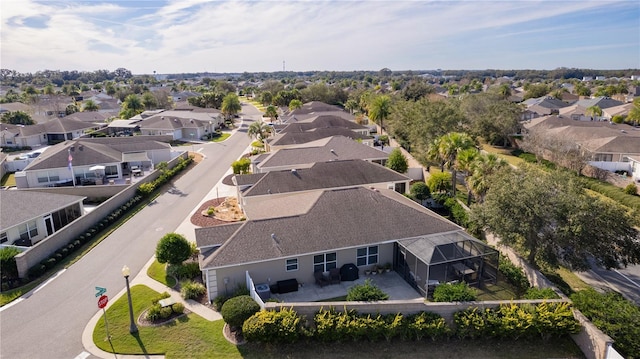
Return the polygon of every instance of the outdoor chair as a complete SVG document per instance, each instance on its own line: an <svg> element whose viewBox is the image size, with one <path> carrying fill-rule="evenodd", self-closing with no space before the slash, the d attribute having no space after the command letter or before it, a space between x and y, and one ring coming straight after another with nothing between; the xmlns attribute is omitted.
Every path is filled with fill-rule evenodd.
<svg viewBox="0 0 640 359"><path fill-rule="evenodd" d="M341 282L341 278L340 269L338 268L334 268L329 270L329 280L330 284L338 284Z"/></svg>
<svg viewBox="0 0 640 359"><path fill-rule="evenodd" d="M323 287L330 284L330 280L325 277L322 271L316 271L315 273L314 271L314 276L316 284L317 284L321 287Z"/></svg>

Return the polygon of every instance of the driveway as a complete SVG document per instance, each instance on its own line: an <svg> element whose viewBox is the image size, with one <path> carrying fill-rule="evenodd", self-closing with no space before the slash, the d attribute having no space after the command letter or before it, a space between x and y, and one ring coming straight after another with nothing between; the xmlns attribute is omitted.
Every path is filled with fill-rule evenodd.
<svg viewBox="0 0 640 359"><path fill-rule="evenodd" d="M125 264L130 267L133 278L153 255L158 241L164 234L176 231L183 221L188 221L190 213L212 189L228 170L231 163L237 159L249 145L251 140L246 134L247 123L261 117L259 112L251 106L243 106L244 121L241 127L225 142L195 145L197 151L207 158L175 181L172 191L164 193L124 224L75 264L59 273L44 285L12 303L0 308L0 357L16 359L23 358L87 358L92 357L83 348L81 340L83 329L97 311L96 286L107 288L107 295L111 298L124 290L125 283L120 270Z"/></svg>

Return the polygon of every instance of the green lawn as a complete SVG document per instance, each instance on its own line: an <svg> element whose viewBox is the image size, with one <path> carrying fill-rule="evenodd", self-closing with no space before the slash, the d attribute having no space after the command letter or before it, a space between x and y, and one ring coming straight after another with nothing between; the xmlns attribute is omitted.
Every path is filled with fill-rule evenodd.
<svg viewBox="0 0 640 359"><path fill-rule="evenodd" d="M367 342L323 343L302 341L287 345L272 345L252 343L240 346L231 345L222 335L223 321L209 322L194 314L190 314L166 325L155 327L139 327L139 333L133 336L129 332L129 316L126 296L121 296L107 311L107 315L111 340L106 340L106 328L102 317L93 331L93 339L96 345L103 350L123 354L164 354L168 359L175 358L349 358L367 356L373 358L421 357L428 353L429 358L474 357L476 358L512 358L517 357L521 359L548 358L585 358L570 337L555 339L545 342L538 340L529 341L523 340L513 341L491 340L460 340L454 339L438 341L425 340L420 342L395 340L371 343ZM138 285L131 288L134 311L136 318L151 305L151 299L159 294L145 286Z"/></svg>
<svg viewBox="0 0 640 359"><path fill-rule="evenodd" d="M225 140L231 136L231 134L226 132L224 132L217 136L210 142L221 142Z"/></svg>
<svg viewBox="0 0 640 359"><path fill-rule="evenodd" d="M94 329L93 338L96 345L102 350L124 354L164 354L168 358L241 358L240 353L237 347L226 340L222 335L223 321L210 322L194 314L190 314L166 325L155 327L139 327L138 335L130 335L129 330L129 318L127 296L122 296L106 311L111 341L106 340L106 332L103 317ZM151 300L159 294L146 286L137 285L131 288L131 292L134 310L134 314L136 318L151 305Z"/></svg>
<svg viewBox="0 0 640 359"><path fill-rule="evenodd" d="M519 299L513 288L505 280L501 280L496 284L485 284L482 289L477 289L477 300L480 301L511 300L514 299Z"/></svg>
<svg viewBox="0 0 640 359"><path fill-rule="evenodd" d="M16 186L15 176L14 173L6 173L2 178L1 182L0 183L1 186Z"/></svg>
<svg viewBox="0 0 640 359"><path fill-rule="evenodd" d="M506 161L510 164L517 167L521 165L525 162L524 160L515 156L511 155L511 149L497 148L485 143L482 143L481 148L486 152L495 154Z"/></svg>
<svg viewBox="0 0 640 359"><path fill-rule="evenodd" d="M176 279L172 276L167 275L165 268L165 264L162 264L155 260L154 261L147 271L147 275L153 279L171 288L175 287L177 283Z"/></svg>

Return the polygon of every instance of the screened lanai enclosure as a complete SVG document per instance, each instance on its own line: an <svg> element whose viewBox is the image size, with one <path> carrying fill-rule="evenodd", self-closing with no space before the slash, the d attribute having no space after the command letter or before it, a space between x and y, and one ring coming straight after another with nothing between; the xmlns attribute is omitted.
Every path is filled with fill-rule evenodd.
<svg viewBox="0 0 640 359"><path fill-rule="evenodd" d="M455 283L463 281L473 286L480 286L486 283L495 283L497 279L499 252L481 241L461 231L399 240L395 245L394 252L394 269L410 284L425 296L431 295L435 286L444 283Z"/></svg>

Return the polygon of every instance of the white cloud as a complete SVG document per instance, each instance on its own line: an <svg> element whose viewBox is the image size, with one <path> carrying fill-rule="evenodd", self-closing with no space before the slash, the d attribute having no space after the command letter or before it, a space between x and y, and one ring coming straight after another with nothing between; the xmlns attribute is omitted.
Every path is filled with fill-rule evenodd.
<svg viewBox="0 0 640 359"><path fill-rule="evenodd" d="M4 0L0 6L2 53L2 67L25 72L47 69L90 70L126 67L135 73L216 71L221 72L266 71L280 70L284 59L288 70L351 70L389 68L396 69L518 67L518 63L505 63L511 56L500 56L498 52L521 46L522 41L534 42L568 30L586 39L598 30L583 27L584 20L601 11L634 11L640 16L638 8L629 2L573 1L493 1L428 2L424 1L323 1L155 1L129 2L122 0L109 3L69 2L38 2L31 0ZM25 18L43 15L49 16L46 30L24 26ZM614 25L618 31L637 31L640 19ZM486 49L486 53L470 56L467 51L473 48ZM581 44L556 43L553 47L574 47ZM564 57L563 50L548 52ZM631 35L625 42L640 41Z"/></svg>

